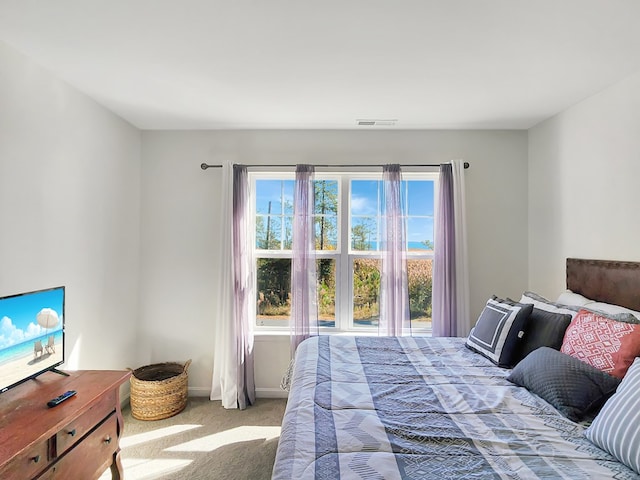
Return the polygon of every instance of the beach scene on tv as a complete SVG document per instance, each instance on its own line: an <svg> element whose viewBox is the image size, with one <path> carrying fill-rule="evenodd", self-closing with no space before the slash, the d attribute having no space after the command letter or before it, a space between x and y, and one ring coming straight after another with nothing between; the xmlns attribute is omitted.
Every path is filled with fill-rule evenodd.
<svg viewBox="0 0 640 480"><path fill-rule="evenodd" d="M63 361L63 333L64 287L51 289L0 298L0 391L53 366Z"/></svg>

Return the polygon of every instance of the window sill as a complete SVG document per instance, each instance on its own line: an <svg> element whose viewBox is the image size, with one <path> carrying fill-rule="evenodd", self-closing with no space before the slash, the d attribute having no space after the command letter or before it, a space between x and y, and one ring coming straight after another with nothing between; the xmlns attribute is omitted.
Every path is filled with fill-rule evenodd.
<svg viewBox="0 0 640 480"><path fill-rule="evenodd" d="M254 330L254 339L262 339L273 338L280 339L284 338L289 339L290 335L289 331L259 330ZM319 335L344 336L365 336L372 337L379 336L377 332L369 331L337 331L333 332L321 331ZM432 331L422 331L420 332L414 332L412 336L415 337L432 337Z"/></svg>

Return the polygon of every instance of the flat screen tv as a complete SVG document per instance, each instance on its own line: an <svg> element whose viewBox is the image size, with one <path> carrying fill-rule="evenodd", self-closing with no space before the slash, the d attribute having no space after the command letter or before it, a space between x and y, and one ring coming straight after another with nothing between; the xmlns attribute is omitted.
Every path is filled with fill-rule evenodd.
<svg viewBox="0 0 640 480"><path fill-rule="evenodd" d="M48 370L53 370L65 361L65 332L64 325L65 286L46 289L13 295L0 298L0 393L25 381L34 378Z"/></svg>

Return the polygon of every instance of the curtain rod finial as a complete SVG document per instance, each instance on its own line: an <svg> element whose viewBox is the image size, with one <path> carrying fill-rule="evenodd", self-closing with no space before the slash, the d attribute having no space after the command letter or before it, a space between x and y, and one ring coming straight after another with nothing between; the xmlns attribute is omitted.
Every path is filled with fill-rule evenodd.
<svg viewBox="0 0 640 480"><path fill-rule="evenodd" d="M202 163L200 166L202 170L205 170L209 167L206 163Z"/></svg>
<svg viewBox="0 0 640 480"><path fill-rule="evenodd" d="M469 162L464 162L463 165L464 169L468 169L470 166Z"/></svg>

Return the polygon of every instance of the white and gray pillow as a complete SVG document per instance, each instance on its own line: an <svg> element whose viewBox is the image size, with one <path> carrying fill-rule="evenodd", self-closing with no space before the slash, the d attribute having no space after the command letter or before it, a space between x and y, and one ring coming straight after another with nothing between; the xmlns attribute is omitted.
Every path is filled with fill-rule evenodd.
<svg viewBox="0 0 640 480"><path fill-rule="evenodd" d="M555 303L564 305L582 307L594 302L594 301L580 294L573 292L570 290L566 290L559 295Z"/></svg>
<svg viewBox="0 0 640 480"><path fill-rule="evenodd" d="M591 301L581 306L577 305L570 305L554 302L534 292L525 291L520 298L519 303L528 304L533 304L535 308L551 312L558 313L568 314L575 317L580 309L585 309L597 314L605 316L610 319L627 323L640 324L640 312L636 312L625 308L609 304ZM566 298L561 295L559 298ZM573 303L582 303L578 301Z"/></svg>
<svg viewBox="0 0 640 480"><path fill-rule="evenodd" d="M626 321L626 323L640 323L640 311L636 311L622 306L593 300L585 297L570 290L561 293L556 301L556 304L579 307L588 309L597 313L604 313L610 316L620 315L620 318L628 318L625 314L632 315L636 321Z"/></svg>
<svg viewBox="0 0 640 480"><path fill-rule="evenodd" d="M546 311L556 313L567 314L572 316L572 319L577 314L579 307L563 305L555 303L533 292L525 291L520 298L519 303L526 304L532 304L535 308Z"/></svg>
<svg viewBox="0 0 640 480"><path fill-rule="evenodd" d="M498 366L508 368L514 365L520 341L523 335L524 325L532 311L533 305L527 305L500 299L495 296L488 300L474 327L471 331L466 341L466 346L486 357Z"/></svg>
<svg viewBox="0 0 640 480"><path fill-rule="evenodd" d="M636 358L634 362L628 370L617 391L605 404L590 426L585 432L585 436L595 444L612 455L633 470L640 474L640 417L640 358Z"/></svg>

